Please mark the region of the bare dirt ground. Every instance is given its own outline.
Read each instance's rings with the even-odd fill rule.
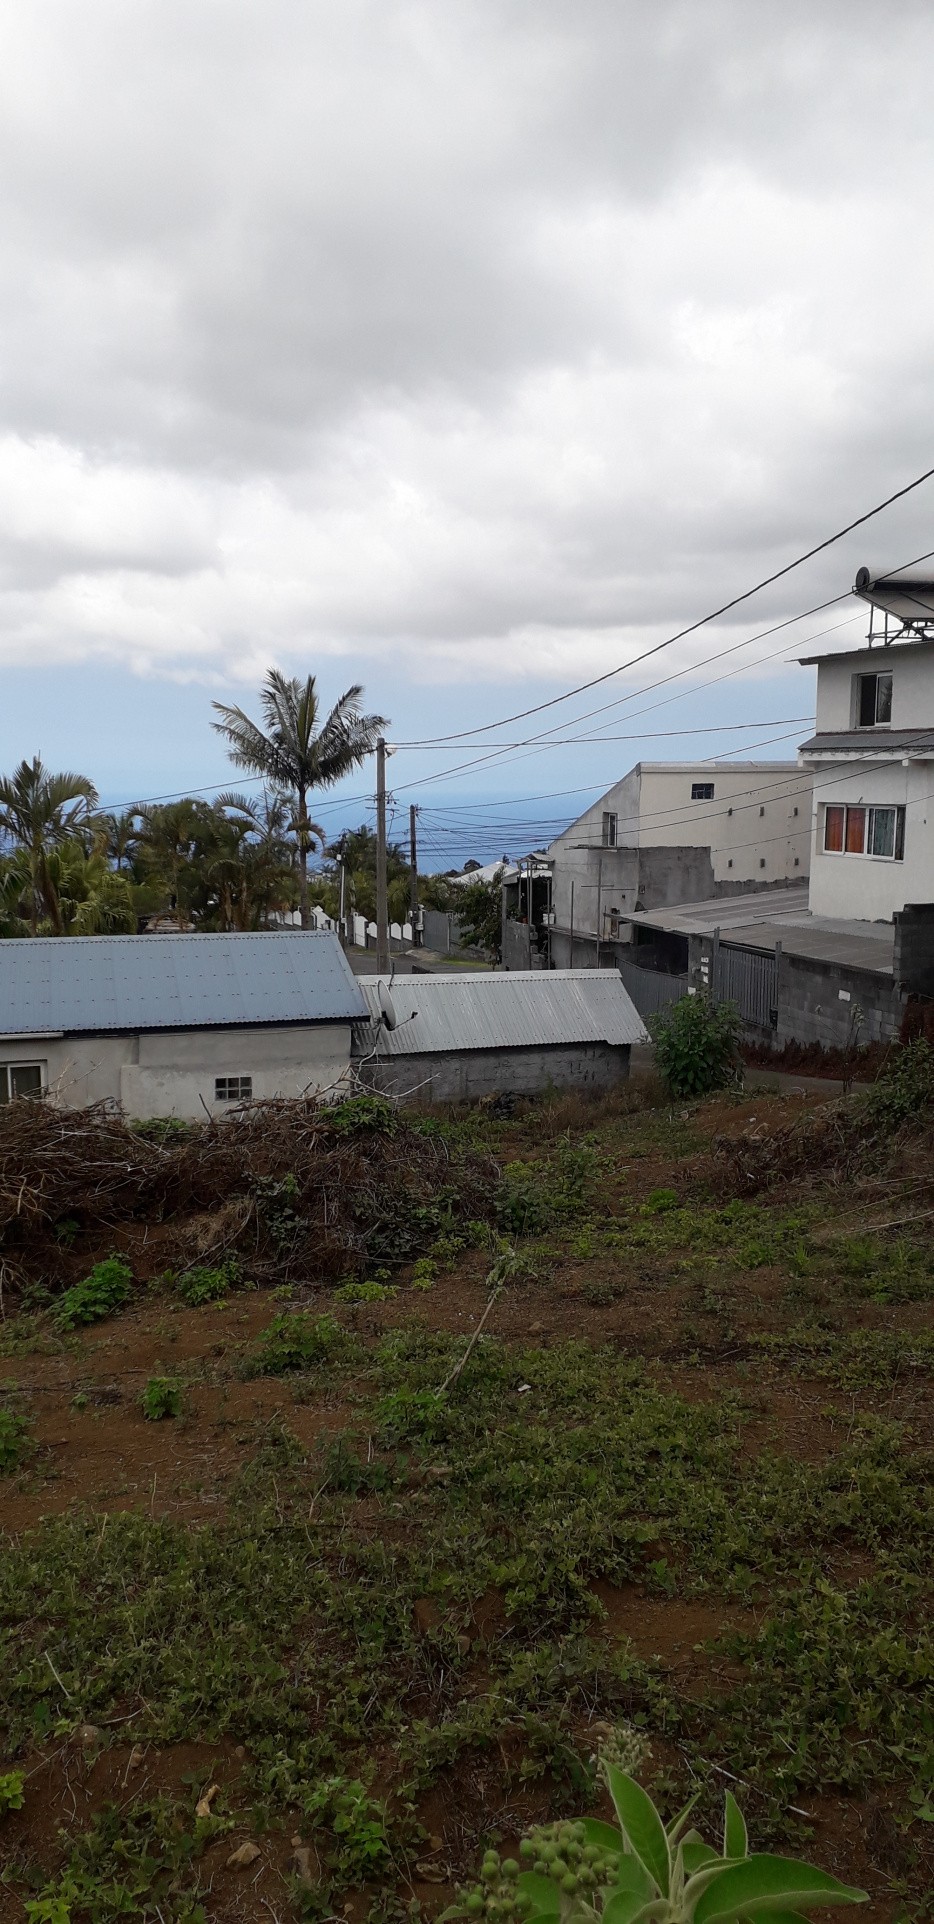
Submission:
[[[8,1761],[26,1775],[24,1805],[0,1816],[0,1920],[373,1917],[443,1909],[491,1836],[503,1849],[528,1820],[602,1807],[591,1764],[601,1729],[633,1720],[652,1747],[648,1775],[664,1805],[699,1786],[706,1821],[723,1786],[738,1782],[755,1843],[805,1853],[872,1894],[861,1915],[880,1924],[930,1916],[925,1780],[931,1766],[930,1457],[934,1395],[931,1274],[925,1238],[866,1233],[887,1212],[875,1189],[812,1173],[759,1199],[731,1200],[719,1143],[768,1136],[815,1107],[819,1096],[754,1093],[693,1106],[554,1103],[506,1120],[439,1123],[482,1143],[513,1187],[498,1230],[520,1257],[438,1419],[430,1401],[488,1308],[490,1239],[442,1232],[427,1266],[398,1265],[359,1303],[301,1276],[189,1308],[164,1279],[161,1231],[132,1224],[67,1252],[66,1281],[112,1250],[130,1257],[136,1283],[129,1305],[91,1327],[61,1334],[42,1305],[4,1323],[0,1400],[23,1423],[27,1447],[0,1482],[6,1580],[0,1598]],[[327,1317],[339,1335],[307,1368],[251,1374],[275,1317]],[[181,1386],[181,1414],[147,1421],[140,1398],[153,1377]],[[26,1912],[43,1894],[67,1910]]]

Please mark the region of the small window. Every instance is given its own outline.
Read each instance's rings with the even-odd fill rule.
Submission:
[[[759,812],[760,818],[764,817],[765,813],[765,809],[764,805],[760,805]]]
[[[714,784],[710,782],[693,782],[691,788],[691,799],[705,801],[714,800]]]
[[[616,813],[604,811],[602,817],[602,845],[606,847],[615,848],[617,844],[617,837],[618,817]]]
[[[43,1092],[42,1068],[40,1064],[13,1063],[0,1065],[0,1102],[5,1102],[15,1098],[41,1096]]]
[[[215,1102],[238,1102],[252,1100],[252,1076],[229,1076],[215,1078]]]
[[[892,696],[892,673],[886,673],[859,675],[856,679],[857,687],[857,718],[859,727],[870,727],[891,722]]]
[[[764,869],[766,865],[766,861],[765,858],[759,857],[759,863],[760,869]]]

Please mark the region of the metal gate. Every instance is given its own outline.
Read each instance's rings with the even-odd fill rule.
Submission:
[[[745,1023],[767,1031],[777,1026],[779,954],[724,945],[714,944],[712,990],[715,1001],[733,1001]]]
[[[680,999],[688,993],[688,977],[684,975],[671,975],[640,967],[627,960],[619,959],[618,966],[624,985],[639,1015],[644,1018]]]

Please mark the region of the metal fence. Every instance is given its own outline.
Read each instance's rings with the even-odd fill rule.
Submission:
[[[671,975],[640,967],[627,960],[620,959],[618,964],[623,983],[639,1015],[644,1018],[677,1001],[687,994],[689,984],[687,975]]]

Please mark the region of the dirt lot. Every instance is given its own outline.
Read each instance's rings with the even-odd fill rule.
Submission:
[[[852,1175],[826,1161],[758,1192],[737,1179],[725,1142],[760,1144],[813,1110],[820,1097],[756,1094],[695,1105],[559,1099],[500,1120],[488,1110],[425,1123],[446,1158],[493,1157],[499,1186],[487,1216],[441,1220],[421,1261],[375,1263],[340,1287],[315,1280],[313,1245],[257,1288],[244,1262],[221,1299],[189,1305],[164,1265],[187,1225],[175,1215],[66,1232],[60,1274],[32,1279],[25,1309],[9,1295],[0,1340],[0,1407],[7,1412],[7,1469],[0,1482],[0,1769],[24,1773],[23,1804],[0,1816],[0,1919],[52,1924],[132,1916],[175,1920],[435,1915],[488,1843],[512,1841],[530,1820],[604,1810],[592,1760],[608,1728],[634,1724],[651,1747],[643,1775],[668,1810],[699,1789],[701,1825],[716,1823],[724,1786],[737,1788],[755,1845],[802,1853],[872,1894],[861,1915],[885,1924],[931,1917],[934,1646],[930,1639],[934,1261],[921,1205],[902,1196],[930,1147]],[[129,1301],[89,1327],[58,1328],[55,1289],[115,1253],[134,1275]],[[156,1421],[140,1401],[153,1380],[168,1386],[171,1411]]]

